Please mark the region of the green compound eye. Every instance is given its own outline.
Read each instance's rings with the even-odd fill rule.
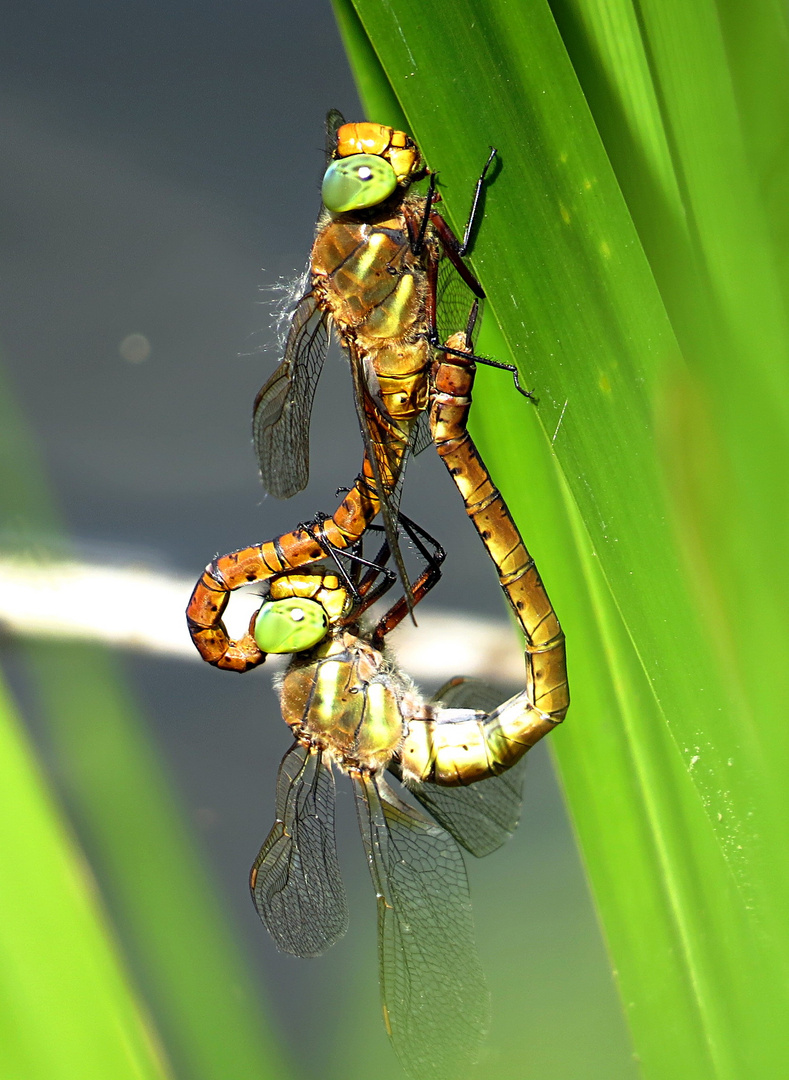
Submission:
[[[322,185],[322,197],[324,204],[330,212],[339,213],[374,206],[384,201],[397,188],[397,180],[393,167],[384,159],[375,155],[359,154],[334,161],[326,171]]]
[[[310,648],[325,638],[328,628],[328,618],[322,606],[313,600],[296,597],[265,603],[261,608],[256,619],[253,638],[264,653],[296,653]]]

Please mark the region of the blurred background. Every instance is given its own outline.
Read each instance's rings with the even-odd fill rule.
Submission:
[[[25,419],[75,556],[102,564],[146,566],[192,582],[212,556],[278,535],[319,510],[333,512],[335,488],[352,481],[362,460],[346,364],[339,354],[330,355],[315,403],[310,488],[288,504],[262,497],[250,443],[251,402],[278,360],[272,305],[305,264],[319,203],[324,113],[332,105],[353,119],[361,113],[328,2],[254,3],[88,4],[77,1],[8,10],[0,47],[2,168],[0,178],[2,215],[0,343],[10,396]],[[339,844],[351,902],[351,926],[346,939],[320,960],[300,961],[276,953],[248,898],[247,871],[272,822],[276,768],[290,741],[264,668],[239,679],[195,661],[122,653],[123,696],[142,718],[142,735],[160,758],[197,847],[201,868],[248,968],[251,1002],[269,1022],[290,1076],[369,1076],[369,1049],[379,1075],[402,1076],[386,1041],[377,1004],[375,906],[354,818],[350,787],[339,785]],[[636,1075],[617,995],[545,744],[532,753],[522,826],[508,847],[469,868],[480,947],[493,989],[495,1025],[480,1076],[494,1068],[498,1077],[627,1077]],[[178,1077],[197,1075],[168,1029],[161,986],[138,951],[128,911],[106,873],[105,858],[52,728],[45,644],[29,647],[9,634],[3,640],[4,668],[59,798],[70,812],[134,976]],[[428,450],[410,467],[402,507],[449,548],[444,577],[425,609],[507,619],[494,575],[438,458]],[[13,553],[20,543],[52,544],[14,509],[2,524],[2,548]],[[119,590],[112,598],[119,623],[129,605],[145,611],[155,638],[158,612],[145,594]],[[128,852],[144,875],[146,858],[156,858],[157,835],[149,835],[149,848]],[[189,906],[189,864],[171,867]],[[83,763],[90,758],[91,728],[86,724]]]

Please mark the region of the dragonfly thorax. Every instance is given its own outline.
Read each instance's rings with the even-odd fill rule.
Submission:
[[[426,332],[426,274],[422,257],[412,254],[406,223],[402,214],[387,210],[371,220],[361,221],[348,217],[329,221],[318,231],[311,255],[312,284],[319,306],[330,312],[341,339],[347,336],[369,347],[377,347],[383,340],[406,341]]]
[[[400,700],[402,688],[391,675],[383,654],[348,630],[338,629],[326,640],[309,652],[296,657],[282,679],[281,702],[284,718],[301,740],[305,737],[324,750],[342,767],[373,771],[386,766],[398,749],[402,740],[403,722]]]

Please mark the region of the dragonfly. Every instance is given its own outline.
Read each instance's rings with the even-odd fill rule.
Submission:
[[[385,661],[381,651],[386,634],[408,613],[403,597],[370,629],[359,623],[372,600],[393,584],[395,574],[375,585],[387,557],[382,550],[362,580],[349,589],[334,568],[318,564],[272,578],[256,621],[256,633],[266,651],[294,653],[281,685],[281,711],[296,740],[279,765],[275,822],[251,870],[250,887],[256,909],[280,950],[300,956],[320,956],[345,933],[348,923],[347,900],[338,864],[334,829],[335,787],[332,766],[352,779],[357,816],[378,903],[379,974],[383,1015],[387,1032],[406,1071],[422,1080],[442,1080],[477,1054],[489,1021],[489,994],[476,950],[468,884],[458,841],[479,856],[499,846],[516,827],[520,811],[522,779],[517,772],[457,791],[435,789],[436,803],[430,817],[405,801],[386,780],[387,768],[397,776],[396,756],[406,714],[432,724],[434,708],[421,701],[406,676]],[[440,550],[412,588],[417,603],[436,579]],[[441,705],[441,717],[477,716],[472,707]],[[431,785],[425,785],[424,804],[430,810]],[[448,689],[459,701],[468,688]]]
[[[203,659],[218,667],[243,673],[264,660],[250,627],[237,641],[230,638],[221,618],[233,590],[326,557],[329,546],[340,550],[354,545],[380,511],[409,607],[413,606],[394,525],[403,470],[409,453],[428,445],[427,414],[430,398],[430,369],[440,337],[465,328],[467,341],[471,297],[478,303],[485,294],[464,260],[472,236],[486,178],[496,151],[492,151],[477,181],[462,242],[434,208],[439,199],[433,172],[426,196],[409,193],[412,184],[427,173],[417,146],[407,134],[375,123],[345,123],[337,111],[327,115],[327,168],[323,183],[323,201],[310,260],[309,286],[294,310],[282,362],[257,396],[254,411],[254,439],[264,487],[275,496],[287,498],[306,486],[309,472],[309,429],[312,404],[332,325],[348,353],[364,447],[362,470],[333,515],[304,525],[263,544],[252,545],[211,561],[195,587],[187,612],[190,634]],[[523,394],[514,366],[476,356],[476,360],[510,371]]]
[[[402,1065],[414,1078],[444,1080],[477,1055],[489,1020],[489,1000],[474,941],[468,885],[459,845],[478,857],[498,848],[514,830],[520,816],[524,753],[565,719],[569,702],[563,633],[529,553],[465,426],[475,365],[467,357],[468,340],[460,334],[448,342],[457,352],[439,357],[434,374],[436,389],[430,415],[433,437],[464,498],[470,518],[482,536],[525,637],[525,688],[505,702],[476,680],[454,678],[429,702],[383,650],[386,637],[410,610],[404,595],[371,629],[361,619],[368,608],[394,582],[394,574],[378,583],[388,557],[388,540],[359,583],[342,581],[336,571],[319,564],[271,577],[268,596],[255,617],[253,630],[263,651],[294,654],[280,687],[281,713],[296,738],[278,773],[275,822],[251,870],[250,887],[257,911],[280,949],[302,956],[320,955],[345,933],[349,916],[334,841],[334,766],[352,779],[357,815],[378,902],[379,973],[384,1023]],[[438,582],[443,551],[425,546],[426,535],[401,515],[427,566],[411,588],[415,604]],[[428,816],[400,798],[386,776],[395,776],[417,799]]]

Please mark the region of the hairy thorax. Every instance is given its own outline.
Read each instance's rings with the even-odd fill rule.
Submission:
[[[410,340],[426,331],[425,312],[426,291],[425,254],[414,255],[411,248],[405,207],[384,209],[363,219],[351,214],[329,216],[320,222],[311,257],[312,284],[321,305],[331,312],[340,335],[349,334],[353,340],[375,346],[383,340],[399,342]],[[418,221],[418,210],[411,206],[412,216]],[[421,199],[414,198],[408,203],[422,203]]]
[[[386,766],[396,752],[402,739],[403,725],[398,688],[390,676],[383,655],[349,631],[339,630],[326,641],[297,659],[286,672],[281,685],[281,701],[284,718],[298,737],[305,738],[325,750],[343,767],[373,771]]]

